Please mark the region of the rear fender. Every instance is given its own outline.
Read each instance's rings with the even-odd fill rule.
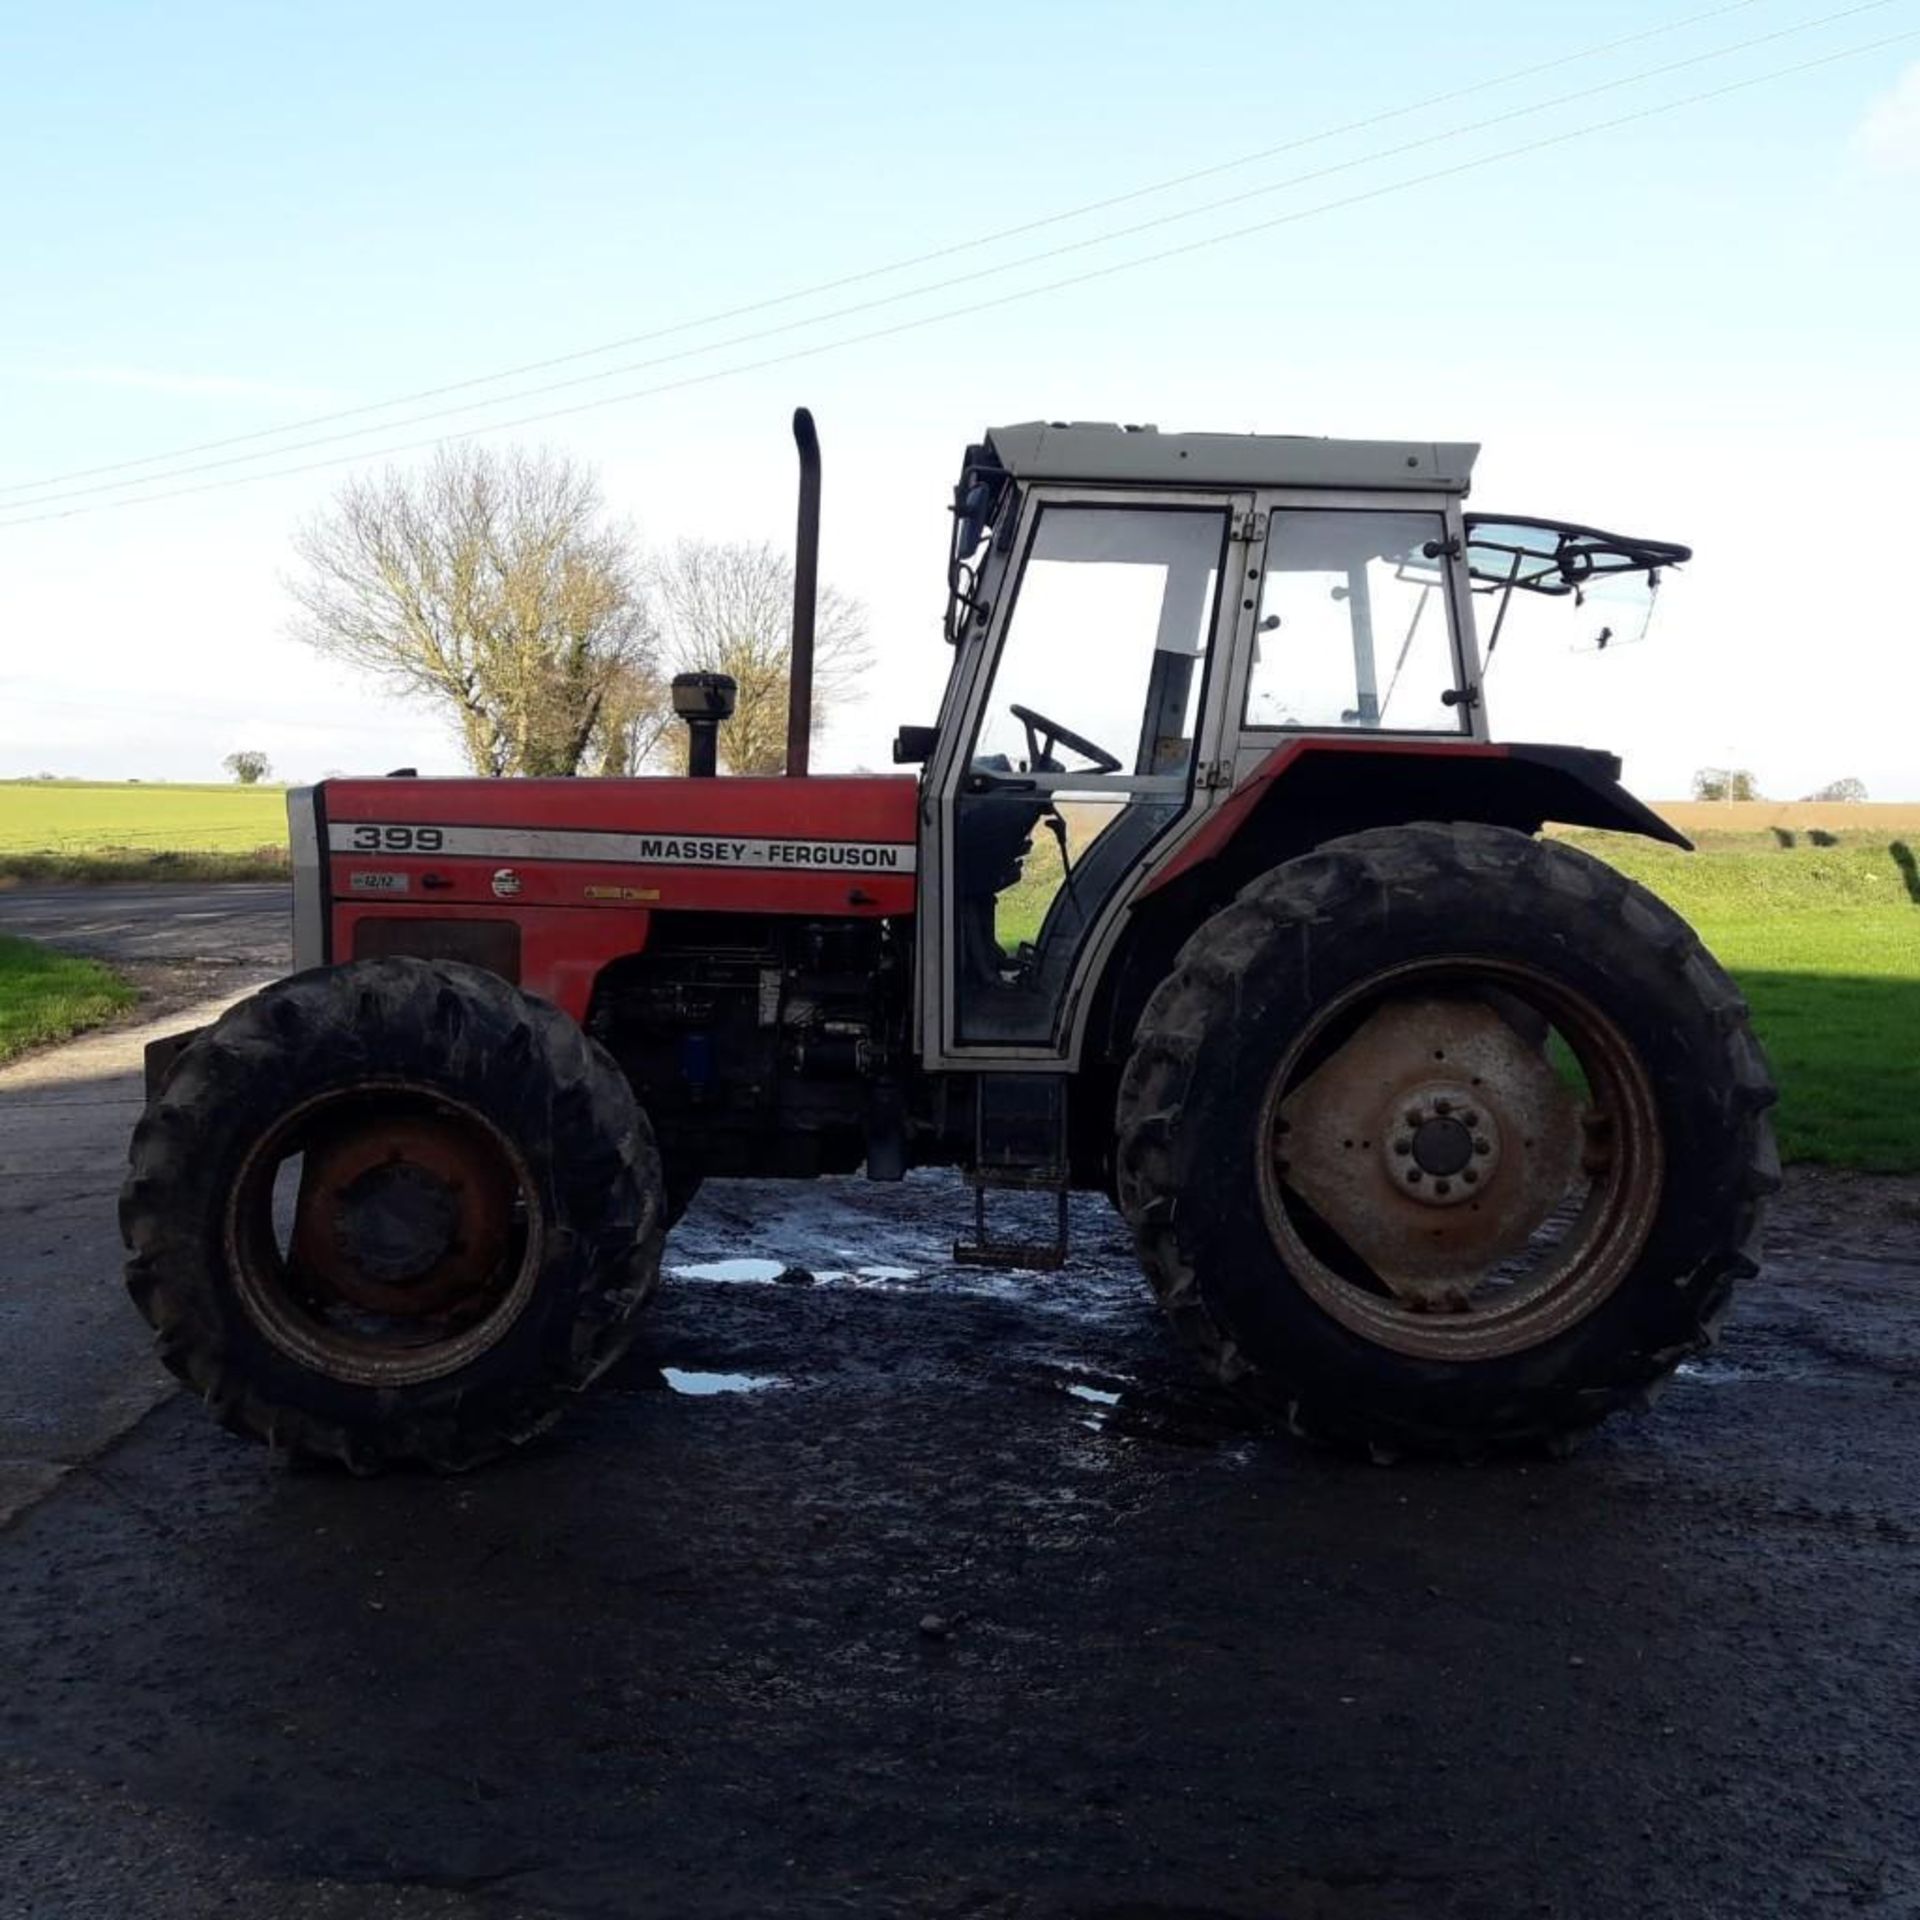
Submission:
[[[1141,1008],[1194,928],[1260,873],[1344,834],[1414,821],[1480,821],[1532,834],[1549,822],[1637,834],[1686,849],[1692,843],[1619,784],[1620,760],[1608,752],[1559,746],[1438,741],[1293,740],[1277,748],[1212,811],[1138,895],[1124,937],[1105,970],[1088,1030],[1089,1049],[1116,1062],[1124,1057]]]
[[[1621,786],[1619,757],[1594,749],[1539,745],[1303,740],[1282,744],[1213,811],[1143,891],[1142,899],[1163,893],[1221,863],[1251,874],[1346,832],[1409,821],[1479,821],[1533,833],[1549,822],[1633,833],[1688,849],[1690,841]]]

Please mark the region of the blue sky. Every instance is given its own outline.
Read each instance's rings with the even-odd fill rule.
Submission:
[[[792,404],[813,405],[827,446],[826,570],[870,606],[880,663],[828,745],[829,762],[879,764],[896,721],[930,717],[946,662],[938,637],[946,491],[961,449],[986,423],[1039,416],[1157,421],[1161,426],[1482,440],[1476,504],[1607,522],[1696,545],[1645,647],[1594,661],[1543,624],[1506,640],[1488,694],[1496,732],[1613,745],[1649,794],[1677,793],[1697,765],[1744,763],[1783,796],[1853,773],[1881,797],[1920,797],[1920,634],[1910,582],[1920,418],[1920,0],[1843,10],[1830,3],[1409,6],[989,4],[963,10],[852,5],[200,5],[15,7],[0,25],[0,161],[10,182],[0,297],[0,522],[0,645],[0,771],[211,778],[232,747],[263,745],[285,773],[457,762],[439,724],[314,660],[283,637],[288,534],[353,468],[263,475],[710,372],[726,377],[500,434],[588,458],[643,535],[790,536]],[[382,430],[301,453],[266,439],[110,477],[215,489],[142,506],[48,476],[270,428],[758,302],[1293,142],[1296,150],[912,270],[478,391],[491,395],[675,352],[686,357],[542,398],[391,430],[422,404],[284,436]],[[736,368],[1291,214],[1299,218],[1173,259],[755,371]],[[1900,34],[1909,38],[1749,89],[1328,211],[1320,207],[1620,115]],[[265,457],[165,482],[147,477],[243,452]],[[1175,215],[1131,240],[1098,236]]]

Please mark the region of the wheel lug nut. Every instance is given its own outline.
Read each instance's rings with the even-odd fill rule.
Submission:
[[[1423,1173],[1418,1167],[1408,1169],[1406,1176],[1407,1181],[1411,1184],[1419,1184],[1423,1178]]]
[[[1479,1177],[1477,1171],[1470,1167],[1464,1170],[1462,1177],[1467,1184],[1476,1184]]]
[[[1412,1149],[1412,1142],[1410,1138],[1402,1137],[1393,1142],[1393,1150],[1396,1155],[1404,1157],[1410,1154]]]
[[[1423,1115],[1419,1108],[1409,1108],[1403,1116],[1406,1126],[1417,1128],[1422,1123]]]
[[[1490,1143],[1485,1137],[1476,1137],[1473,1143],[1473,1147],[1476,1154],[1484,1156],[1490,1152]]]
[[[1437,1194],[1445,1195],[1451,1192],[1451,1182],[1445,1179],[1441,1179],[1436,1182],[1435,1190]]]
[[[1446,1097],[1440,1097],[1433,1102],[1436,1114],[1445,1115],[1451,1112],[1452,1104]]]
[[[1480,1124],[1478,1115],[1471,1111],[1463,1111],[1460,1117],[1462,1124],[1470,1129],[1476,1127]]]

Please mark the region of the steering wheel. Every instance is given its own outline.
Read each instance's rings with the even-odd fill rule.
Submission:
[[[1050,718],[1018,703],[1010,703],[1009,711],[1022,723],[1027,738],[1029,771],[1063,771],[1052,760],[1051,750],[1057,743],[1083,755],[1093,763],[1092,772],[1111,773],[1120,771],[1122,763],[1108,751]]]

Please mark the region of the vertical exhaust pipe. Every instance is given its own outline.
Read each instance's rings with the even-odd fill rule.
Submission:
[[[809,770],[817,590],[821,472],[819,444],[813,416],[802,406],[793,415],[793,432],[800,461],[800,482],[794,570],[794,606],[790,640],[788,729],[785,770],[788,776],[805,777]]]

